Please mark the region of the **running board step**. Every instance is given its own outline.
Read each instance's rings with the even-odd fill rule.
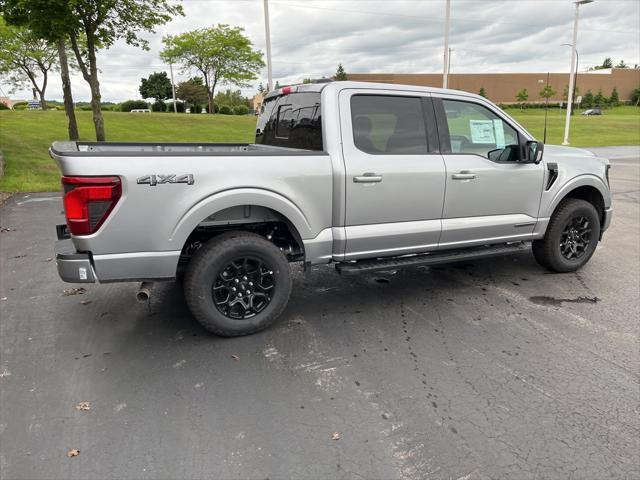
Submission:
[[[504,244],[499,246],[483,247],[416,255],[410,256],[386,258],[340,263],[336,265],[336,269],[341,275],[350,276],[382,270],[387,270],[391,268],[401,268],[411,266],[430,266],[472,260],[487,258],[512,254],[528,250],[529,244],[521,242],[516,243]]]

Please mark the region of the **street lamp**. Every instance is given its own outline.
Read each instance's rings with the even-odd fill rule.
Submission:
[[[575,63],[575,72],[573,76],[574,80],[573,93],[574,100],[576,98],[577,80],[579,60],[579,53],[577,49],[575,49],[576,60]],[[561,44],[561,46],[568,46],[573,48],[573,46],[574,45],[565,43],[566,44]],[[573,115],[573,110],[572,108],[571,114]]]
[[[573,99],[574,95],[575,77],[574,79],[576,65],[577,43],[577,37],[579,14],[579,6],[586,4],[591,3],[595,0],[579,0],[574,2],[575,6],[573,36],[571,62],[570,82],[569,86],[567,111],[565,125],[564,139],[562,145],[569,145],[569,136],[570,120],[572,112]]]

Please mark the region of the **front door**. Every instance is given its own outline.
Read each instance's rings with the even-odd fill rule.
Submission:
[[[346,171],[345,226],[346,238],[345,259],[352,259],[376,256],[391,256],[436,249],[440,235],[445,183],[445,168],[442,156],[437,152],[435,122],[429,94],[373,90],[343,90],[340,95],[340,105],[343,152]]]
[[[446,166],[446,192],[444,206],[442,232],[439,248],[443,249],[510,241],[526,240],[531,237],[537,219],[543,185],[544,165],[520,162],[524,153],[522,134],[489,107],[475,101],[452,96],[447,98],[434,98],[441,148]]]

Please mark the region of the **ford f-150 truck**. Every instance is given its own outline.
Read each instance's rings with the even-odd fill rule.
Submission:
[[[607,160],[577,148],[543,145],[512,118],[485,98],[461,91],[374,83],[333,82],[285,87],[267,94],[258,120],[254,144],[188,143],[129,143],[55,142],[49,151],[61,170],[66,225],[59,225],[55,256],[60,277],[67,282],[112,282],[174,279],[183,271],[186,302],[196,319],[214,334],[229,336],[248,334],[269,326],[285,309],[292,289],[289,262],[304,262],[304,266],[333,263],[341,274],[349,275],[411,265],[431,265],[518,252],[532,243],[533,255],[543,267],[558,272],[576,271],[590,259],[612,216]],[[148,294],[146,287],[138,292],[143,300]]]

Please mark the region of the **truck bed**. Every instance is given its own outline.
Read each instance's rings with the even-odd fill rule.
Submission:
[[[242,156],[249,155],[253,156],[286,155],[318,155],[320,152],[307,150],[256,144],[226,143],[191,143],[169,142],[85,142],[60,141],[52,143],[51,153],[61,156],[143,156],[234,156]]]

